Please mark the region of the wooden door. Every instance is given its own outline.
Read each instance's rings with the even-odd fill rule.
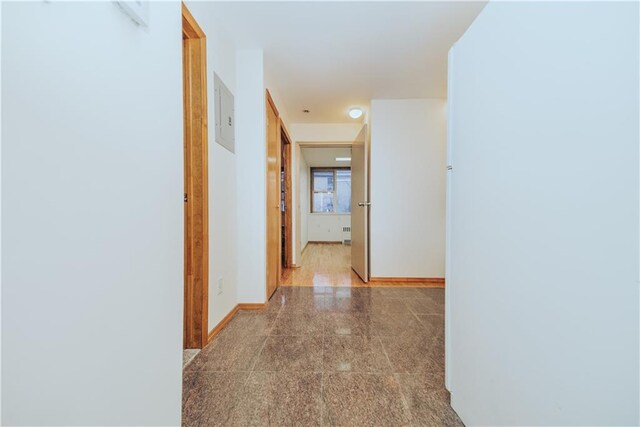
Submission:
[[[367,129],[366,124],[358,135],[352,146],[351,163],[351,236],[352,240],[351,253],[351,258],[352,268],[360,277],[364,282],[368,282],[369,278],[369,265],[368,232],[369,210],[370,203],[368,199],[368,150]]]
[[[208,342],[208,247],[208,157],[206,44],[205,34],[183,3],[182,8],[183,63],[184,140],[184,299],[183,348],[203,348]]]
[[[267,186],[266,203],[267,219],[266,254],[267,270],[266,274],[267,298],[270,298],[277,288],[279,283],[281,264],[281,206],[280,202],[281,194],[281,167],[280,128],[277,110],[267,91],[266,113],[267,121]]]

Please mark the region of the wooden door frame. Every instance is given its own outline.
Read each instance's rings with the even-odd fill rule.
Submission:
[[[279,119],[281,134],[281,148],[284,147],[285,155],[284,170],[285,174],[284,178],[285,196],[285,263],[284,267],[289,268],[294,267],[293,262],[293,241],[292,237],[293,225],[293,216],[294,210],[292,204],[292,140],[281,118]]]
[[[266,131],[265,146],[266,163],[265,176],[265,195],[266,202],[265,207],[266,211],[265,214],[266,222],[265,245],[266,267],[265,273],[266,283],[266,299],[268,300],[273,293],[269,291],[269,273],[270,269],[269,248],[269,228],[272,220],[271,216],[272,208],[269,204],[269,144],[268,112],[266,110],[271,107],[276,117],[277,135],[276,142],[277,146],[276,153],[276,169],[279,173],[281,169],[281,124],[280,115],[278,110],[268,89],[265,89],[265,127]],[[278,240],[277,251],[278,265],[275,272],[276,282],[275,288],[273,292],[279,287],[282,269],[281,236],[280,238],[281,228],[281,213],[278,208],[277,220]],[[277,179],[276,189],[272,189],[279,195],[281,191],[280,184],[281,179]],[[280,195],[277,199],[280,200]]]
[[[184,225],[185,229],[184,242],[184,305],[183,348],[203,348],[208,342],[208,298],[209,252],[208,217],[208,134],[206,36],[183,2],[182,4],[183,75],[184,127],[184,163],[185,214]]]

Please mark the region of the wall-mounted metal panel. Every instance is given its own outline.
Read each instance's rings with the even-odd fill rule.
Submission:
[[[217,143],[234,153],[235,151],[235,136],[234,127],[235,123],[234,110],[234,99],[233,95],[219,77],[214,72],[215,120],[215,139]]]

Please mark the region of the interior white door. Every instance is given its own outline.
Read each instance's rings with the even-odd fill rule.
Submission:
[[[364,282],[368,282],[369,278],[369,267],[368,263],[369,259],[368,224],[370,203],[368,197],[368,175],[369,171],[368,158],[368,133],[366,124],[356,138],[352,146],[351,163],[351,236],[352,243],[351,250],[351,262],[352,268],[360,277]]]

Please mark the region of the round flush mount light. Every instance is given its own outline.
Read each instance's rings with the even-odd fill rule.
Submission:
[[[362,116],[363,112],[361,108],[355,107],[350,109],[349,110],[349,116],[354,119],[356,119]]]

